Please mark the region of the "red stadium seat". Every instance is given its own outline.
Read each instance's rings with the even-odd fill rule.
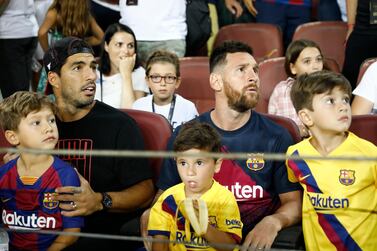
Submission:
[[[345,53],[344,44],[348,28],[346,22],[336,21],[323,21],[321,22],[312,22],[303,24],[298,26],[293,36],[293,40],[304,39],[312,40],[318,44],[322,51],[323,55],[327,58],[331,58],[335,59],[341,69],[343,65]]]
[[[284,67],[285,57],[280,57],[278,58],[273,58],[262,61],[259,65],[259,73],[261,94],[260,99],[255,109],[256,111],[264,113],[268,113],[268,105],[270,97],[275,87],[279,82],[287,79],[287,75]],[[335,61],[335,60],[328,58],[324,58],[324,64],[327,69],[336,72],[340,73],[339,67]]]
[[[209,80],[209,57],[186,57],[180,59],[180,64],[181,84],[177,91],[178,94],[194,103],[199,113],[200,114],[214,108],[215,100],[214,94],[214,90],[210,87]]]
[[[265,116],[281,126],[287,129],[288,131],[291,135],[295,143],[297,143],[301,141],[302,139],[298,127],[294,121],[288,118],[276,115],[268,114],[262,114]]]
[[[353,115],[352,118],[352,122],[350,127],[349,130],[358,136],[371,142],[377,145],[377,115],[367,114],[365,115]]]
[[[372,63],[376,62],[377,60],[377,58],[370,58],[365,60],[364,60],[360,67],[357,81],[357,85],[358,85],[366,71]]]
[[[241,41],[249,45],[253,49],[253,53],[256,60],[258,62],[268,58],[279,57],[283,56],[284,51],[283,47],[282,36],[280,29],[276,26],[271,24],[259,23],[244,23],[240,24],[235,24],[224,26],[220,29],[216,36],[214,44],[214,48],[223,42],[227,40],[232,40]]]
[[[171,135],[172,131],[171,127],[168,121],[161,115],[155,113],[137,110],[129,109],[121,109],[126,113],[134,119],[138,125],[141,130],[142,135],[144,140],[145,149],[155,151],[166,151],[167,142]],[[160,170],[162,164],[163,158],[150,158],[149,161],[154,173],[154,182],[156,182],[159,176]]]

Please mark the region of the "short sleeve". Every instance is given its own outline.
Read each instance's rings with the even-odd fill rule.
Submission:
[[[159,235],[163,235],[169,238],[170,236],[170,229],[172,224],[173,224],[171,215],[166,212],[162,209],[162,207],[163,199],[161,195],[160,198],[154,205],[151,209],[151,210],[148,223],[148,235],[152,236]]]
[[[360,82],[353,92],[353,94],[364,98],[375,104],[374,106],[376,106],[377,100],[377,81],[375,81],[377,76],[377,62],[376,62],[369,66],[362,78]]]
[[[286,163],[287,172],[288,178],[290,182],[297,183],[298,181],[298,180],[295,175],[293,171],[293,170],[290,165],[294,164],[293,163],[293,160],[291,160],[287,159],[285,163]],[[287,151],[287,156],[291,156],[292,154],[292,149],[290,146]]]
[[[146,93],[150,93],[145,78],[145,70],[144,68],[140,66],[132,73],[132,79],[133,89],[136,91],[141,91]]]

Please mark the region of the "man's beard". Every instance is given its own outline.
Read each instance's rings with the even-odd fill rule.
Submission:
[[[85,99],[79,99],[72,97],[74,96],[70,94],[72,93],[64,92],[63,90],[62,94],[63,100],[66,102],[64,103],[69,103],[75,107],[79,109],[85,108],[92,104],[94,100],[94,94],[92,97],[88,97]]]
[[[251,86],[248,86],[244,88],[243,87],[242,93],[235,90],[230,86],[229,82],[225,81],[224,82],[224,88],[225,94],[228,99],[228,106],[232,109],[238,112],[242,113],[254,108],[257,104],[259,99],[259,91],[256,93],[245,95],[246,90]],[[255,84],[255,89],[257,89],[256,85]]]

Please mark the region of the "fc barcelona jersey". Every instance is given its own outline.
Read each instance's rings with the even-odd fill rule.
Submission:
[[[59,206],[59,201],[52,201],[52,195],[57,187],[66,186],[80,186],[79,179],[75,170],[70,166],[55,156],[52,165],[39,177],[35,183],[31,185],[24,184],[18,175],[16,162],[18,158],[9,162],[0,168],[0,193],[2,216],[2,221],[5,227],[15,230],[19,229],[34,230],[62,230],[68,228],[81,228],[83,225],[83,217],[66,217],[62,215]],[[45,250],[50,246],[57,236],[55,235],[40,234],[31,232],[25,233],[9,231],[10,241],[10,245],[13,249],[30,250]]]
[[[304,189],[303,202],[303,222],[304,236],[307,250],[377,250],[377,161],[325,160],[307,160],[287,160],[288,178],[293,182],[299,182]],[[328,155],[329,157],[358,156],[377,157],[377,147],[371,143],[360,138],[349,132],[347,139],[337,148]],[[288,148],[288,155],[321,156],[312,145],[308,139]]]

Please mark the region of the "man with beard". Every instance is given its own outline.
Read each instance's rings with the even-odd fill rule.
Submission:
[[[96,149],[135,150],[142,150],[144,146],[140,130],[133,119],[124,113],[101,102],[94,101],[96,73],[96,63],[91,47],[83,40],[71,37],[67,37],[57,42],[46,53],[43,60],[48,76],[48,81],[52,88],[55,96],[58,109],[58,126],[60,137],[58,149],[83,150],[84,154],[73,153],[67,156],[62,156],[64,160],[69,161],[80,173],[81,187],[61,187],[56,190],[55,201],[60,201],[59,205],[64,216],[85,216],[85,225],[81,232],[115,234],[120,234],[121,226],[126,222],[136,217],[142,208],[148,206],[154,196],[154,190],[151,171],[146,159],[140,158],[101,157],[91,156],[91,150]],[[127,246],[131,250],[132,243],[104,239],[80,238],[76,244],[70,247],[70,250],[120,250]]]
[[[283,161],[264,160],[263,155],[253,153],[285,153],[287,147],[293,144],[292,138],[286,130],[262,115],[252,110],[258,102],[260,85],[258,74],[258,65],[253,57],[251,48],[247,45],[240,42],[228,41],[215,48],[210,58],[210,84],[215,93],[215,109],[201,115],[195,119],[212,125],[222,136],[222,152],[246,152],[250,153],[249,159],[240,160],[224,160],[219,173],[215,174],[214,179],[232,191],[237,200],[240,209],[242,221],[244,225],[243,229],[244,247],[259,250],[269,249],[278,233],[283,228],[299,222],[301,213],[301,192],[298,186],[288,181],[285,165]],[[167,159],[164,163],[157,186],[160,190],[164,190],[180,182],[174,159]],[[168,145],[168,149],[172,149],[172,143],[180,127],[178,127]],[[196,185],[193,180],[192,186]]]

